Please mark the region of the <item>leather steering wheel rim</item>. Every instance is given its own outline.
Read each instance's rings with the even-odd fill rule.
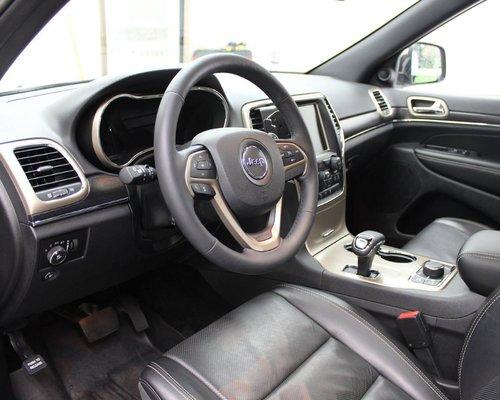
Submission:
[[[167,205],[179,228],[188,240],[202,255],[215,264],[233,272],[248,274],[260,274],[268,272],[287,261],[297,253],[304,244],[314,221],[317,204],[318,181],[315,154],[306,126],[295,102],[280,82],[264,68],[252,61],[243,57],[231,54],[215,54],[202,57],[182,68],[167,87],[160,104],[155,125],[154,144],[155,162],[160,189]],[[264,144],[270,155],[268,159],[270,165],[275,167],[277,180],[281,179],[280,171],[281,167],[276,164],[275,156],[278,144],[268,142],[269,136],[263,132],[246,129],[228,128],[203,132],[195,137],[190,148],[178,151],[175,143],[178,118],[185,99],[191,88],[204,77],[216,73],[231,73],[246,79],[261,89],[273,102],[282,115],[291,133],[290,144],[300,149],[305,159],[303,171],[299,176],[294,176],[299,188],[299,203],[295,221],[285,238],[279,238],[279,244],[274,248],[264,251],[258,251],[252,248],[245,248],[241,251],[234,250],[223,244],[207,230],[195,213],[193,194],[188,185],[186,170],[188,161],[193,154],[205,148],[203,138],[206,142],[219,135],[231,135],[231,141],[241,138],[251,137]],[[214,146],[209,151],[218,164],[218,160],[212,152],[217,151]],[[222,171],[217,166],[218,175]],[[223,198],[224,192],[218,197]]]

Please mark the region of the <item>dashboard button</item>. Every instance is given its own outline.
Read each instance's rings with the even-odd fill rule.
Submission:
[[[202,183],[192,183],[191,187],[194,193],[199,196],[209,197],[213,197],[215,195],[215,191],[214,190],[210,185]]]

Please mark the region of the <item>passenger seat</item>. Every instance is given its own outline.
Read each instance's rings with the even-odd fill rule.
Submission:
[[[467,239],[475,233],[484,230],[492,229],[485,225],[463,219],[453,218],[439,218],[426,227],[403,247],[404,250],[415,254],[425,256],[440,261],[455,263],[460,250]]]

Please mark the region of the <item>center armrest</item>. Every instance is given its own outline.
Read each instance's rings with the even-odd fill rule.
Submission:
[[[496,288],[500,285],[500,231],[484,230],[474,234],[466,241],[461,250],[457,259],[457,263],[460,275],[464,281],[472,291],[487,296]]]

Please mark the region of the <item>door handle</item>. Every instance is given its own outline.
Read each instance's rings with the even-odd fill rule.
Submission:
[[[448,107],[445,101],[438,98],[426,97],[412,96],[408,98],[408,108],[410,113],[415,116],[419,116],[438,117],[443,118],[447,116],[449,112]]]

